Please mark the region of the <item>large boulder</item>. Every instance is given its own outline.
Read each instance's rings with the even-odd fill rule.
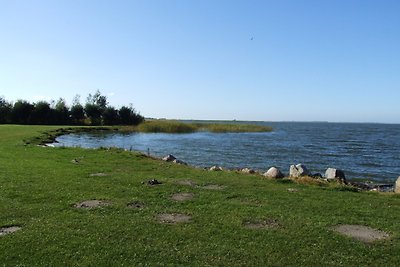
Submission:
[[[268,171],[263,174],[264,176],[268,178],[279,179],[284,177],[283,173],[276,167],[272,167],[268,169]]]
[[[341,170],[333,168],[328,168],[325,173],[325,179],[329,181],[336,180],[340,182],[346,182],[346,180],[344,172]]]
[[[176,158],[176,157],[170,154],[162,158],[163,161],[171,162],[177,159]]]
[[[396,193],[400,193],[400,176],[399,176],[395,184],[394,192]]]
[[[291,165],[290,167],[289,176],[291,177],[298,178],[296,177],[306,176],[310,175],[310,173],[308,169],[307,169],[305,165],[301,164],[296,164],[298,165]]]

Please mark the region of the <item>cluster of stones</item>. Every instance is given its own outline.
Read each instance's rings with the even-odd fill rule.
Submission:
[[[361,189],[375,191],[393,191],[396,193],[400,193],[400,175],[398,178],[394,186],[392,185],[382,185],[378,184],[376,185],[372,184],[370,185],[363,183],[347,183],[344,171],[339,169],[333,168],[328,168],[323,175],[319,173],[314,173],[310,172],[304,164],[298,164],[296,165],[291,165],[289,169],[289,178],[310,177],[318,179],[323,179],[329,182],[334,181],[345,184],[349,184],[360,188]],[[271,167],[264,173],[261,174],[267,178],[276,179],[281,179],[287,176],[278,168],[276,167]],[[188,164],[178,159],[170,154],[162,158],[163,161],[186,165]],[[255,170],[250,168],[244,168],[240,169],[236,170],[247,174],[254,174],[259,173]],[[216,165],[205,169],[211,171],[222,171],[225,169],[221,167]]]

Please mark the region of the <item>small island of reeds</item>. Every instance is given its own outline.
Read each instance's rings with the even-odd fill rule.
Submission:
[[[135,127],[136,131],[148,133],[190,133],[202,131],[207,131],[215,133],[227,133],[260,132],[269,132],[273,130],[272,127],[253,124],[231,123],[223,123],[201,122],[188,122],[172,120],[150,120],[142,123]]]

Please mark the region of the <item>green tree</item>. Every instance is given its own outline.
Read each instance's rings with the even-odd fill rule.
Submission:
[[[131,104],[129,107],[125,106],[122,106],[119,111],[119,115],[121,124],[126,125],[137,125],[144,121],[144,119],[140,114],[136,113],[135,109],[134,109]]]
[[[11,123],[11,118],[12,104],[8,102],[2,97],[0,97],[0,123]]]
[[[22,124],[26,124],[30,123],[30,119],[33,111],[34,109],[34,105],[33,105],[28,102],[24,100],[17,100],[14,104],[11,113],[13,123]]]
[[[69,124],[69,108],[67,107],[65,99],[61,98],[58,98],[60,99],[56,102],[55,107],[54,113],[55,115],[55,124],[65,124],[63,125]]]
[[[119,123],[119,119],[118,112],[114,107],[108,106],[104,111],[102,115],[103,117],[103,121],[104,125],[116,125]]]
[[[51,117],[52,119],[51,112],[52,114],[49,102],[44,101],[40,101],[34,104],[34,108],[32,112],[30,123],[35,124],[51,124]]]

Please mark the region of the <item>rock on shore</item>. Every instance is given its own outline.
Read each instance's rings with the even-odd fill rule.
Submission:
[[[400,193],[400,175],[396,181],[394,191],[396,193]]]
[[[276,167],[272,167],[270,168],[269,168],[267,172],[263,174],[264,176],[268,178],[279,179],[284,177],[283,173],[277,168]]]
[[[298,165],[291,165],[290,167],[289,176],[291,177],[298,178],[296,177],[306,176],[310,175],[310,173],[308,169],[307,169],[305,165],[301,164],[296,164]]]
[[[341,170],[333,168],[328,168],[325,173],[325,179],[329,181],[334,180],[338,180],[340,182],[346,182],[346,180],[344,172]]]

